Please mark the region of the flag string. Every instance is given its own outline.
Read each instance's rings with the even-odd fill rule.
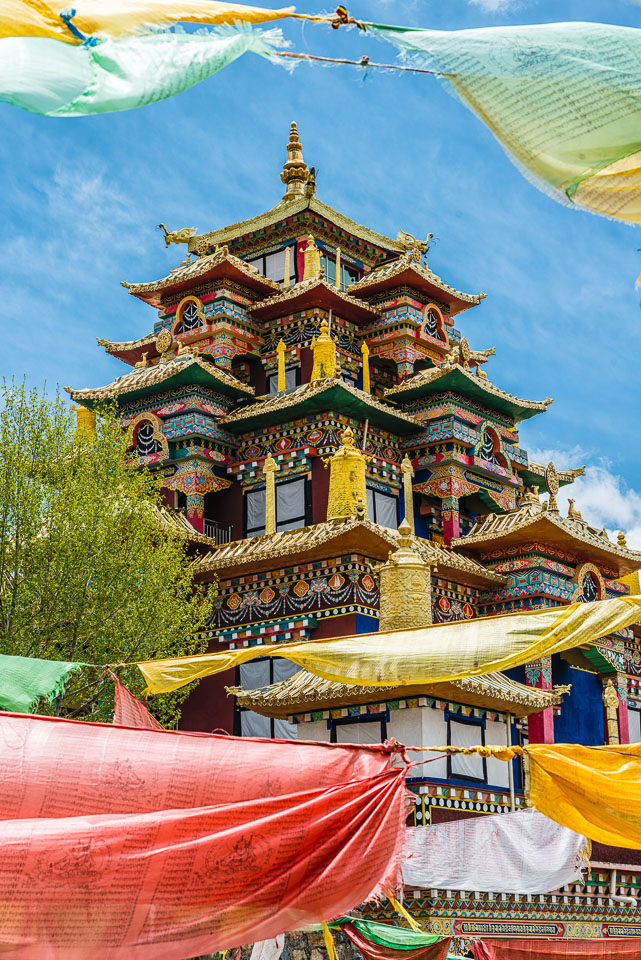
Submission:
[[[444,74],[434,70],[397,64],[387,64],[372,62],[368,56],[364,56],[359,60],[354,60],[319,56],[315,55],[291,52],[283,52],[279,51],[273,57],[278,58],[284,57],[312,61],[316,61],[341,65],[350,65],[365,68],[372,68],[432,75],[446,77],[450,74]]]

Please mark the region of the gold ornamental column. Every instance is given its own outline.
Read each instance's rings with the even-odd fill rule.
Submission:
[[[411,532],[409,524],[404,519],[399,527],[400,538],[398,549],[389,555],[387,562],[380,568],[380,608],[379,631],[399,630],[428,625],[432,623],[431,592],[431,566],[412,549]]]
[[[265,535],[276,534],[276,506],[275,483],[275,473],[279,469],[278,465],[270,454],[265,460],[263,468],[266,482],[265,513]]]
[[[356,516],[358,511],[364,506],[364,515],[367,517],[366,460],[362,452],[355,448],[352,429],[348,426],[343,433],[342,445],[330,459],[330,474],[327,515],[327,520]]]
[[[602,697],[606,713],[607,729],[607,744],[619,744],[620,740],[618,712],[620,702],[617,690],[613,683],[612,679],[608,679],[606,684],[604,685]]]
[[[84,407],[80,406],[76,408],[76,438],[95,439],[97,435],[96,420],[96,415],[94,411]]]
[[[285,361],[286,348],[283,340],[281,338],[277,346],[277,392],[281,392],[285,390],[286,386]]]
[[[414,471],[410,460],[406,453],[401,464],[401,469],[403,476],[405,518],[410,528],[410,533],[414,536],[415,530],[412,480]]]
[[[362,388],[364,392],[369,393],[371,392],[370,382],[369,355],[370,351],[366,342],[363,342],[361,347],[362,359]]]

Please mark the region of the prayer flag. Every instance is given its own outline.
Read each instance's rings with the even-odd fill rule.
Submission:
[[[114,702],[114,724],[132,727],[154,729],[163,729],[162,725],[152,716],[144,705],[132,695],[128,689],[111,673],[115,683]]]
[[[43,698],[50,702],[62,693],[70,675],[81,667],[82,663],[45,660],[34,658],[0,655],[0,710],[22,713],[31,713],[36,709],[39,699]]]
[[[536,809],[528,808],[512,813],[476,817],[434,825],[411,828],[407,831],[406,851],[409,855],[403,866],[404,881],[407,887],[489,891],[497,893],[543,894],[580,880],[588,865],[588,842],[585,837],[549,819]]]
[[[473,943],[474,960],[558,960],[613,960],[641,960],[641,946],[633,942],[608,937],[604,939],[584,940],[569,939],[551,940],[542,939],[522,940],[478,940]]]
[[[440,936],[386,924],[350,918],[349,922],[340,921],[340,928],[357,948],[366,960],[446,960],[448,950],[451,940]]]
[[[25,819],[41,817],[82,817],[107,814],[140,814],[162,809],[203,807],[227,802],[231,804],[306,790],[310,785],[326,787],[387,772],[391,769],[396,747],[392,744],[358,746],[267,740],[161,730],[138,729],[42,717],[0,714],[0,819]]]
[[[69,10],[73,9],[73,15],[60,15],[65,7],[60,3],[55,4],[42,0],[3,0],[0,11],[0,37],[35,36],[61,40],[76,45],[82,40],[76,33],[89,37],[95,35],[116,37],[146,25],[191,22],[209,25],[267,22],[291,16],[296,8],[290,7],[274,10],[215,0],[75,0]]]
[[[161,31],[101,40],[94,45],[71,45],[43,36],[7,37],[0,39],[0,101],[42,115],[54,117],[74,117],[132,109],[169,98],[208,78],[246,52],[269,57],[281,40],[280,30],[222,29],[202,32]]]
[[[0,955],[8,960],[47,956],[48,960],[158,960],[176,960],[239,946],[333,917],[398,887],[406,813],[405,768],[401,767],[370,778],[240,801],[228,798],[213,806],[179,809],[157,809],[152,812],[7,820],[0,821],[0,902]],[[261,768],[268,768],[269,745],[263,743]],[[150,734],[164,741],[164,733]],[[27,777],[20,780],[30,790]]]
[[[351,637],[258,646],[191,657],[142,662],[138,665],[146,680],[149,693],[169,692],[199,678],[220,672],[259,657],[277,656],[285,658],[314,674],[337,682],[369,686],[390,686],[434,683],[505,670],[603,637],[641,620],[641,595],[586,603],[576,603],[563,607],[401,630],[358,635]]]
[[[413,55],[447,79],[462,101],[487,125],[522,172],[548,194],[565,203],[574,203],[602,214],[634,222],[641,221],[641,29],[600,23],[571,22],[445,31],[414,29],[371,24],[367,27],[405,52]]]
[[[531,803],[540,811],[551,819],[598,842],[618,847],[641,848],[641,743],[600,747],[588,747],[575,744],[531,744],[525,749],[529,758]]]

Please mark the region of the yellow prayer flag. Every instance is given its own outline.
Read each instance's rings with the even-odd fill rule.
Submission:
[[[71,23],[84,36],[106,36],[115,37],[146,25],[173,24],[181,21],[213,25],[241,23],[254,24],[295,16],[293,7],[272,10],[219,0],[75,0],[70,6],[76,11]],[[79,40],[66,25],[59,13],[65,9],[63,4],[53,4],[44,0],[4,0],[0,6],[0,37],[34,36],[51,38],[77,44]]]
[[[533,744],[525,748],[530,762],[530,797],[533,806],[550,819],[595,841],[610,845],[640,849],[641,845],[641,743],[603,747],[589,747],[572,744]]]
[[[283,657],[318,676],[343,683],[368,686],[393,686],[435,683],[504,670],[601,638],[641,620],[641,596],[632,596],[529,612],[428,626],[406,630],[364,634],[350,637],[259,646],[199,656],[137,663],[152,694],[169,692],[200,678],[226,670],[256,658],[270,656]]]

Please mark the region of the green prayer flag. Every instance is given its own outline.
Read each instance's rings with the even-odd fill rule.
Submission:
[[[512,159],[535,184],[562,202],[577,204],[603,214],[635,222],[641,222],[641,29],[600,23],[573,22],[446,31],[415,29],[370,24],[367,28],[446,78],[462,101],[489,127]]]
[[[171,97],[204,80],[249,51],[269,58],[283,38],[278,29],[264,31],[238,27],[188,33],[178,29],[149,32],[99,40],[93,45],[74,45],[45,37],[29,36],[0,38],[0,101],[42,115],[60,117],[72,117],[132,109]]]
[[[33,713],[40,698],[45,698],[49,702],[62,693],[65,685],[71,674],[82,666],[82,663],[44,660],[34,658],[0,655],[0,709],[8,712],[25,713]]]
[[[414,951],[425,946],[430,946],[443,940],[442,936],[435,934],[430,934],[420,930],[416,932],[408,927],[394,926],[387,924],[353,918],[342,918],[331,925],[338,926],[344,924],[350,924],[367,940],[393,950],[403,950]]]

